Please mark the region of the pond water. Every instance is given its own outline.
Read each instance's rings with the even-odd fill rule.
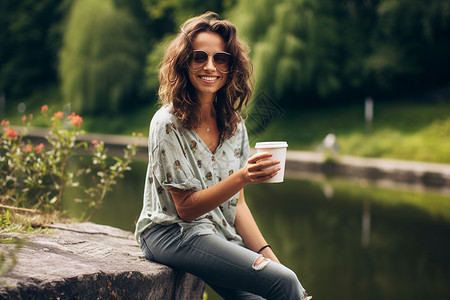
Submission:
[[[246,199],[263,233],[282,263],[293,269],[313,299],[344,299],[348,300],[375,299],[392,300],[407,299],[450,299],[450,193],[446,190],[407,186],[379,186],[369,181],[318,177],[314,175],[303,174],[300,178],[292,176],[283,183],[250,185],[246,189]],[[142,205],[143,181],[145,177],[145,163],[134,163],[133,168],[106,199],[103,209],[94,217],[93,222],[109,225],[132,231]],[[220,299],[207,288],[208,299]]]

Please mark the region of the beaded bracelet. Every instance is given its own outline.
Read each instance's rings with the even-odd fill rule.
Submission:
[[[262,251],[266,248],[269,247],[270,248],[272,247],[268,244],[264,246],[258,251],[257,252],[259,255],[261,252]]]

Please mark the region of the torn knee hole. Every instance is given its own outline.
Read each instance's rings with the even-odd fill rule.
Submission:
[[[260,270],[263,269],[268,263],[270,261],[261,254],[255,260],[252,265],[253,269],[258,270]]]

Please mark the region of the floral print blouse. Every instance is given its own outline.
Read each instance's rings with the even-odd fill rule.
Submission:
[[[215,209],[197,218],[191,222],[183,221],[178,215],[169,190],[171,188],[196,191],[205,189],[214,185],[241,168],[245,166],[250,152],[247,132],[244,122],[238,123],[237,132],[229,139],[221,141],[215,152],[211,151],[195,131],[185,129],[171,112],[169,107],[162,107],[156,113],[151,121],[148,142],[149,160],[144,191],[143,208],[137,223],[135,233],[136,239],[140,244],[140,236],[143,231],[156,224],[167,225],[178,223],[181,227],[186,228],[197,226],[197,231],[201,234],[216,233],[231,241],[242,244],[242,239],[236,232],[234,224],[239,193],[228,199]]]

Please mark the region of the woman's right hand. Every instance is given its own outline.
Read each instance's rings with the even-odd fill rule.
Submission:
[[[272,153],[268,152],[258,153],[250,157],[247,162],[246,166],[242,169],[245,182],[248,183],[256,183],[264,181],[276,176],[278,172],[281,168],[279,166],[273,167],[281,162],[279,160],[269,159],[272,157]]]

